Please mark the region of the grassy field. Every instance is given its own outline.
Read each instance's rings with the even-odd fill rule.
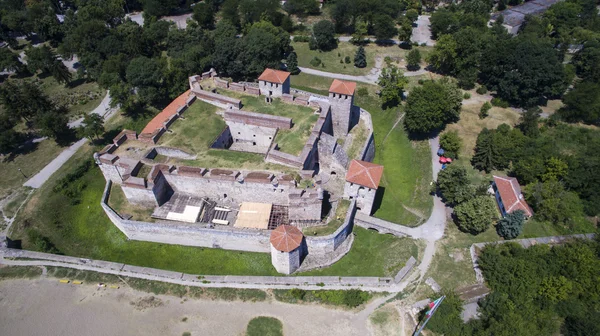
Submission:
[[[398,47],[397,45],[389,46],[379,46],[373,43],[364,46],[367,59],[367,66],[364,68],[356,68],[354,65],[354,58],[358,47],[348,42],[340,42],[337,49],[325,52],[316,50],[310,50],[307,42],[291,42],[298,57],[298,65],[302,67],[312,68],[328,72],[353,75],[367,75],[376,64],[376,58],[380,57],[382,61],[386,57],[390,57],[394,61],[398,62],[399,67],[405,66],[405,58],[409,51]],[[418,47],[421,53],[423,59],[428,55],[431,49],[430,47]],[[311,65],[310,61],[315,57],[319,58],[323,65],[315,66]],[[347,55],[350,59],[350,63],[344,63]]]
[[[64,105],[68,108],[71,119],[77,119],[80,115],[89,113],[99,105],[106,94],[106,90],[100,88],[98,84],[94,82],[86,82],[83,80],[73,80],[71,86],[66,86],[57,82],[52,76],[42,78],[38,78],[38,82],[42,91],[48,95],[52,101]]]
[[[369,316],[369,322],[373,329],[373,336],[397,336],[404,335],[400,327],[401,323],[401,318],[400,314],[396,308],[390,305],[388,305],[378,309]]]
[[[363,148],[369,134],[369,131],[366,126],[363,120],[360,120],[358,124],[351,130],[350,135],[352,138],[352,142],[347,148],[347,154],[350,159],[357,159]]]
[[[10,279],[25,278],[33,278],[42,275],[42,269],[34,266],[0,266],[0,280]]]
[[[460,116],[460,120],[456,123],[450,124],[446,127],[446,131],[456,130],[464,142],[461,151],[461,156],[470,159],[473,155],[477,137],[483,128],[494,129],[501,124],[506,123],[513,126],[518,122],[520,115],[512,109],[508,108],[493,107],[489,112],[489,116],[483,119],[479,119],[479,111],[484,102],[478,102],[463,105]]]
[[[53,140],[47,139],[36,144],[32,144],[30,148],[23,152],[10,157],[6,157],[0,161],[0,169],[2,172],[2,177],[0,180],[0,199],[5,197],[20,187],[23,183],[36,174],[53,159],[65,149],[56,144]],[[17,169],[21,169],[22,173]]]
[[[254,318],[250,320],[247,327],[246,336],[283,336],[283,325],[281,321],[275,318],[271,317],[260,316]]]
[[[125,196],[120,185],[112,184],[108,203],[111,208],[116,211],[119,215],[123,216],[128,215],[133,216],[129,219],[150,222],[154,222],[154,219],[150,217],[150,216],[154,208],[151,208],[133,204],[128,201]]]
[[[411,255],[417,259],[422,251],[418,242],[409,238],[399,238],[389,235],[382,235],[378,233],[355,226],[354,229],[355,239],[352,248],[349,253],[340,260],[328,268],[310,271],[299,274],[304,276],[308,275],[323,276],[350,274],[357,276],[395,276],[398,271],[403,267]]]

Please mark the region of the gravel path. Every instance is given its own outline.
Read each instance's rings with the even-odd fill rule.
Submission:
[[[424,15],[420,15],[415,23],[417,25],[413,29],[411,39],[412,42],[416,42],[420,45],[424,43],[428,46],[435,46],[435,41],[431,39],[430,16]]]

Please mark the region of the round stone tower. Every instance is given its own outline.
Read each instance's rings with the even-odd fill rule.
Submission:
[[[272,231],[270,238],[272,263],[273,265],[279,273],[287,274],[291,274],[299,268],[302,255],[303,255],[303,241],[304,237],[301,231],[296,227],[289,225],[281,225]]]

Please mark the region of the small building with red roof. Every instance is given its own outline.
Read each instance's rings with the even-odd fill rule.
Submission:
[[[267,68],[263,72],[258,78],[260,94],[270,97],[280,97],[284,94],[290,94],[290,74],[289,72]]]
[[[346,176],[346,181],[344,191],[344,198],[351,200],[355,198],[357,207],[363,214],[371,215],[376,193],[383,173],[383,166],[369,162],[357,160],[351,160]]]
[[[493,176],[492,188],[494,192],[498,206],[503,217],[507,214],[519,210],[524,211],[526,217],[530,217],[533,216],[533,212],[531,208],[525,200],[521,191],[521,188],[516,178],[512,177]]]
[[[300,230],[294,226],[288,225],[280,225],[271,232],[270,239],[272,264],[280,274],[290,274],[297,270],[300,266],[301,260],[304,254],[304,236]]]

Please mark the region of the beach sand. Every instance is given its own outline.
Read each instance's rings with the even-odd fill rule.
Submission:
[[[100,288],[93,284],[76,285],[59,283],[55,278],[39,278],[31,280],[5,280],[0,282],[0,335],[49,335],[88,335],[92,336],[117,335],[181,335],[185,332],[189,332],[193,335],[244,335],[248,321],[257,316],[271,316],[282,320],[285,336],[300,335],[304,336],[317,335],[339,336],[363,335],[365,331],[364,321],[357,321],[355,313],[336,309],[330,309],[315,305],[294,305],[271,301],[253,303],[237,301],[232,302],[191,299],[187,300],[172,296],[156,295],[131,289],[123,286],[119,289]]]

